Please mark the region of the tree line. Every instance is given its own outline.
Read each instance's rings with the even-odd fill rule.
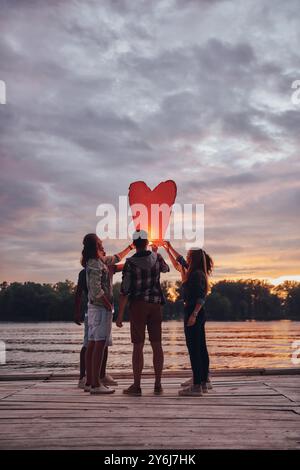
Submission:
[[[293,320],[300,320],[300,283],[287,281],[280,285],[274,286],[266,281],[256,280],[239,280],[235,281],[223,280],[213,284],[205,304],[208,319],[219,321],[270,320],[288,319]],[[4,282],[0,284],[0,321],[28,322],[51,321],[72,321],[74,314],[74,297],[76,285],[71,281],[67,280],[53,284],[43,284],[31,282],[20,283],[16,282],[10,283]],[[181,293],[181,282],[162,281],[162,287],[166,300],[164,307],[164,320],[176,320],[182,318],[183,310],[183,303]],[[115,311],[117,314],[120,287],[120,283],[115,283],[113,287],[114,293]],[[82,307],[84,312],[86,298]]]

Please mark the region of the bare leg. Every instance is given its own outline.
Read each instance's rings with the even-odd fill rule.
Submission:
[[[151,344],[153,352],[153,363],[155,375],[155,386],[160,386],[161,384],[161,379],[163,368],[164,360],[164,356],[162,347],[161,342],[152,342]]]
[[[80,379],[82,379],[86,374],[85,360],[86,352],[87,349],[84,345],[81,349],[80,354]]]
[[[134,343],[133,346],[132,363],[134,379],[134,384],[136,387],[140,387],[141,383],[141,378],[144,362],[143,351],[144,343]]]
[[[89,341],[86,353],[86,385],[91,385],[92,381],[92,359],[94,350],[95,342],[93,341]]]
[[[106,368],[108,356],[108,347],[105,347],[104,349],[102,362],[100,372],[100,379],[104,379],[104,378],[106,374]]]
[[[95,345],[93,350],[92,361],[92,380],[91,384],[93,388],[95,387],[99,387],[100,385],[99,378],[101,365],[102,363],[103,356],[105,344],[105,341],[95,341]]]

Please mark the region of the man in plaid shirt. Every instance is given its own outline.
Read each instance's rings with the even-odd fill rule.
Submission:
[[[163,366],[163,353],[161,341],[162,307],[165,301],[160,284],[160,272],[165,273],[169,271],[169,267],[160,254],[157,253],[157,246],[152,246],[152,252],[147,249],[149,244],[146,231],[136,231],[133,237],[133,243],[136,249],[136,254],[127,259],[124,267],[121,288],[120,304],[118,317],[116,322],[118,327],[122,327],[124,311],[128,300],[129,300],[129,313],[131,336],[131,340],[133,344],[133,355],[132,359],[134,379],[134,384],[124,391],[125,394],[137,396],[141,396],[141,378],[143,367],[143,350],[145,338],[145,330],[147,325],[149,337],[153,352],[153,360],[155,375],[155,380],[154,393],[158,395],[162,394],[161,378]]]

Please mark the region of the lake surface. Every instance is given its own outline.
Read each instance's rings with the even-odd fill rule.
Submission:
[[[263,322],[252,322],[207,322],[206,327],[208,346],[212,369],[241,368],[271,368],[278,367],[283,368],[300,367],[300,364],[293,364],[291,359],[293,350],[292,345],[293,341],[300,340],[300,322],[285,321]],[[83,326],[79,327],[73,323],[59,322],[55,323],[0,323],[0,339],[6,343],[6,364],[0,366],[1,369],[27,372],[36,371],[74,372],[78,369],[79,355],[83,333]],[[163,324],[163,343],[165,354],[165,369],[170,370],[189,369],[189,362],[183,332],[182,323],[177,321],[171,321]],[[110,349],[109,360],[108,364],[110,369],[118,371],[131,369],[131,354],[132,348],[129,335],[129,324],[125,323],[121,330],[113,326],[113,333],[114,345]],[[151,369],[152,365],[151,348],[148,340],[145,345],[145,369]]]

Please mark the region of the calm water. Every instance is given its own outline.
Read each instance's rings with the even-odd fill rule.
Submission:
[[[208,346],[211,360],[211,368],[216,369],[224,368],[271,367],[298,367],[291,362],[292,342],[300,339],[300,322],[282,321],[269,322],[208,322],[206,326]],[[1,366],[2,369],[30,371],[30,370],[70,372],[77,370],[83,332],[83,328],[71,323],[40,323],[34,324],[0,323],[0,340],[5,341],[7,354],[7,364]],[[163,340],[165,355],[165,368],[170,370],[190,368],[186,349],[181,322],[172,321],[163,324]],[[129,325],[125,324],[122,329],[113,328],[114,346],[110,348],[109,369],[120,370],[129,369],[131,365],[131,346],[129,338]],[[145,369],[151,368],[152,362],[150,353],[151,347],[146,341],[145,350]]]

